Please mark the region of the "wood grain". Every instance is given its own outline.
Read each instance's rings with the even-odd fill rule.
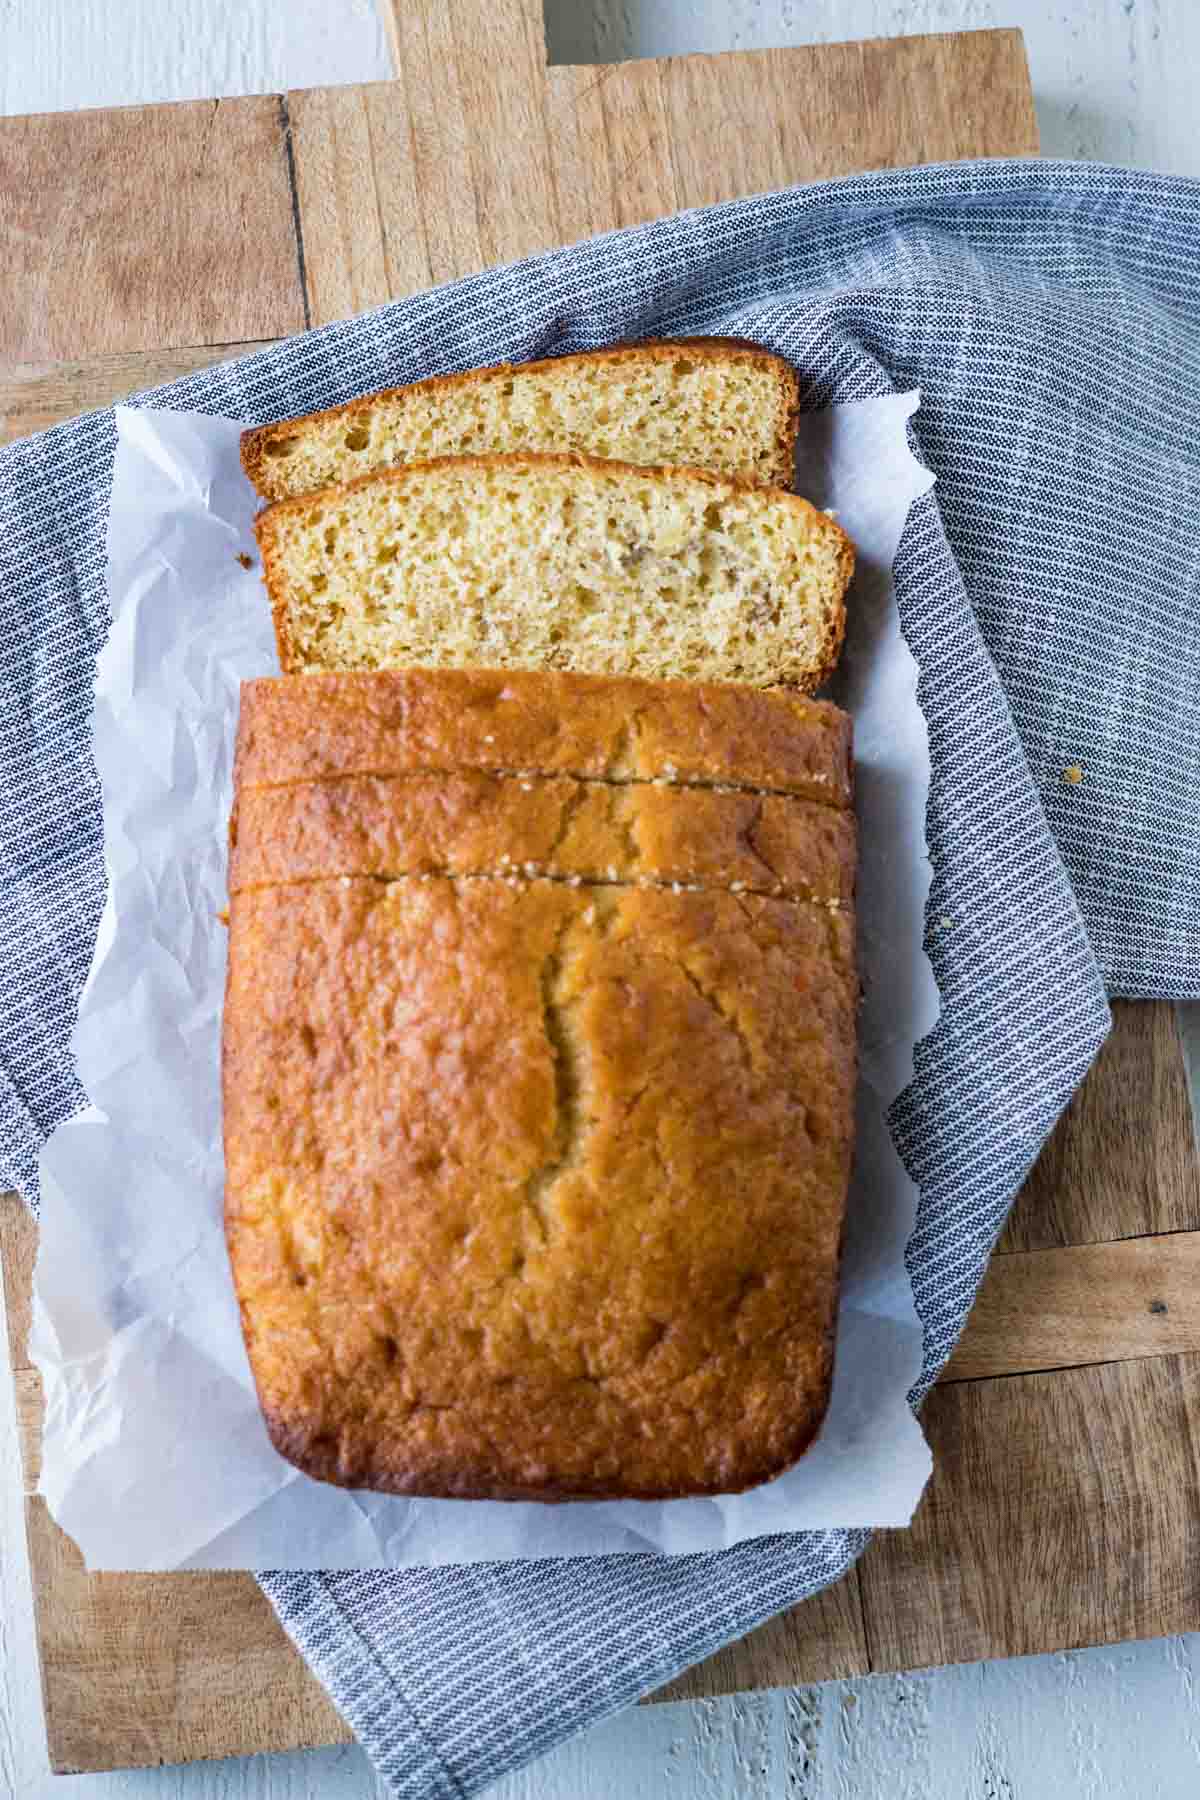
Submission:
[[[1175,1009],[1167,1002],[1113,1002],[1114,1030],[1094,1066],[1066,1110],[1018,1198],[998,1247],[1002,1251],[1030,1250],[1200,1228],[1200,1174],[1186,1072]]]
[[[960,1382],[933,1390],[923,1414],[934,1457],[934,1476],[909,1532],[879,1532],[859,1565],[872,1670],[881,1671],[1016,1655],[1191,1631],[1200,1626],[1200,1562],[1194,1552],[1200,1505],[1200,1356],[1172,1355],[998,1380]]]
[[[0,1278],[3,1282],[10,1367],[16,1375],[34,1372],[28,1349],[32,1318],[32,1289],[37,1246],[37,1227],[17,1193],[0,1195]]]
[[[415,292],[435,280],[433,253],[419,200],[410,121],[405,109],[395,106],[392,84],[310,90],[288,97],[299,215],[303,222],[308,312],[315,324],[367,310],[394,295]],[[386,165],[387,180],[376,186],[376,169]],[[453,212],[441,215],[453,231],[458,216]],[[337,244],[336,255],[325,247]],[[449,180],[449,166],[441,172]]]
[[[668,119],[663,65],[652,59],[599,67],[556,66],[549,69],[547,125],[552,140],[557,214],[563,241],[569,242],[672,213],[678,205],[672,141]]]
[[[550,149],[546,128],[546,57],[542,0],[442,0],[435,6],[410,4],[408,0],[385,0],[382,9],[392,46],[397,88],[403,91],[413,123],[421,190],[474,217],[483,267],[519,258],[558,243]],[[445,116],[455,121],[455,142],[462,154],[440,176],[430,167],[431,155],[441,153]]]
[[[312,323],[323,323],[534,250],[749,190],[927,157],[1036,152],[1036,130],[1020,33],[1002,31],[545,71],[543,105],[535,107],[477,62],[496,63],[495,15],[481,35],[463,0],[454,8],[405,5],[391,21],[402,59],[397,82],[300,91],[289,96],[0,121],[0,249],[10,276],[0,287],[0,428],[6,441]],[[87,235],[81,258],[49,255],[54,209],[73,188],[47,182],[51,167],[87,183],[71,233]],[[710,104],[746,121],[735,158],[711,159]],[[128,232],[130,166],[143,142],[147,164],[134,237]],[[537,8],[522,1],[518,61],[528,64]],[[532,146],[534,179],[523,185],[510,167],[515,145]],[[2,188],[6,174],[30,184],[23,215]],[[987,90],[995,103],[965,136],[977,93]],[[491,125],[467,127],[482,94]],[[296,243],[290,176],[304,241]],[[190,195],[186,225],[178,192]]]
[[[40,1498],[29,1502],[27,1529],[35,1599],[48,1745],[55,1773],[93,1771],[350,1742],[352,1734],[317,1680],[286,1639],[268,1601],[249,1573],[195,1573],[170,1579],[139,1574],[88,1574],[72,1541],[55,1526]],[[52,1609],[42,1603],[47,1593],[56,1597]]]
[[[997,31],[954,37],[936,35],[823,46],[806,71],[803,105],[796,105],[794,50],[673,58],[661,65],[678,205],[699,207],[739,194],[844,173],[851,149],[846,128],[853,121],[853,149],[864,167],[887,167],[982,154],[1038,154],[1038,136],[1021,33]],[[857,121],[870,120],[870,137],[864,140]],[[1003,153],[976,146],[1004,145]]]
[[[1200,1353],[1200,1232],[1176,1232],[1166,1236],[994,1256],[959,1345],[942,1377],[943,1382],[1160,1356],[1176,1352]]]
[[[273,97],[0,119],[0,363],[34,362],[104,353],[261,340],[301,329],[304,315],[281,106]]]
[[[549,69],[549,119],[560,231],[565,240],[634,224],[682,207],[711,204],[744,194],[864,169],[987,154],[1038,154],[1038,136],[1021,33],[992,31],[626,63],[598,67]]]
[[[114,404],[132,393],[157,386],[209,366],[265,347],[261,344],[231,343],[171,350],[122,352],[100,357],[56,362],[7,364],[0,360],[0,444],[34,434],[75,415]]]
[[[867,168],[968,155],[1037,153],[1037,130],[1020,32],[979,32],[544,71],[540,63],[540,9],[535,0],[510,0],[481,10],[476,0],[431,7],[391,0],[385,8],[397,57],[396,83],[291,94],[289,106],[310,316],[317,323],[579,237],[742,194]],[[501,30],[513,50],[509,64],[496,51]]]
[[[469,0],[445,0],[439,5],[384,6],[396,63],[396,81],[353,88],[316,89],[288,96],[310,316],[321,323],[496,263],[506,262],[560,242],[546,122],[545,69],[540,0],[491,0],[486,9]]]

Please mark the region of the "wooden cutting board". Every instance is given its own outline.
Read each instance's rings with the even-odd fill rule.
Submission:
[[[243,99],[0,120],[0,437],[15,437],[260,343],[512,257],[691,205],[869,167],[1038,149],[1021,36],[995,32],[547,71],[538,0],[395,0],[395,82]],[[1200,1572],[1189,1552],[1198,1516],[1195,1446],[1200,1442],[1200,1188],[1177,1033],[1167,1006],[1122,1007],[1113,1040],[1047,1149],[1018,1206],[953,1369],[925,1410],[938,1470],[911,1534],[882,1534],[848,1580],[708,1661],[666,1691],[672,1698],[1178,1631],[1200,1624]],[[35,1493],[42,1402],[25,1350],[34,1231],[15,1198],[0,1203],[11,1351],[21,1415],[36,1612],[51,1762],[57,1770],[93,1770],[343,1741],[348,1729],[290,1646],[249,1575],[89,1575]]]

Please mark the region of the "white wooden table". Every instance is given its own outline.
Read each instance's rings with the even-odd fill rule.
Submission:
[[[497,1800],[965,1800],[1193,1800],[1200,1794],[1200,1639],[1199,1635],[1110,1649],[639,1710],[610,1721],[494,1790]],[[1200,90],[1200,6],[1186,0],[912,0],[545,0],[551,60],[576,62],[999,25],[1019,25],[1025,32],[1046,155],[1095,158],[1200,176],[1195,97]],[[0,113],[48,111],[387,78],[391,70],[372,0],[0,0]],[[11,1388],[0,1380],[0,1800],[60,1800],[77,1789],[84,1800],[363,1800],[379,1789],[357,1748],[122,1774],[53,1779],[45,1770]],[[1187,1022],[1200,1064],[1199,1007]]]

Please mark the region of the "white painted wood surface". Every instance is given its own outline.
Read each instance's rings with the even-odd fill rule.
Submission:
[[[1195,1800],[1200,1791],[1200,1635],[1154,1643],[631,1712],[608,1722],[492,1791],[501,1800],[941,1800]],[[1188,0],[836,0],[547,0],[547,32],[553,61],[578,61],[1016,24],[1026,33],[1045,151],[1200,176],[1195,110],[1200,84],[1200,7]],[[0,0],[0,113],[58,110],[387,78],[390,69],[373,0]],[[56,1779],[46,1774],[10,1383],[0,1378],[0,1800],[272,1800],[365,1800],[382,1792],[357,1748],[124,1774]],[[1188,1009],[1187,1034],[1200,1064],[1200,1008]]]

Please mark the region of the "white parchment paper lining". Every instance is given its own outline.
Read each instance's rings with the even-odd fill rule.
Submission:
[[[919,404],[916,393],[843,406],[801,420],[799,490],[835,510],[859,549],[838,698],[854,713],[860,835],[859,928],[864,986],[856,1168],[849,1207],[832,1403],[819,1443],[791,1472],[747,1494],[712,1500],[558,1505],[411,1500],[337,1490],[304,1477],[275,1454],[261,1422],[241,1337],[224,1247],[218,1057],[225,951],[225,851],[239,682],[277,669],[251,525],[257,501],[238,464],[239,423],[188,413],[121,408],[108,538],[112,631],[99,659],[94,748],[103,790],[109,893],[73,1045],[92,1110],[59,1128],[41,1156],[43,1203],[31,1349],[46,1386],[41,1492],[92,1568],[404,1566],[652,1550],[675,1554],[723,1548],[754,1536],[810,1528],[907,1524],[930,1470],[929,1453],[905,1397],[921,1366],[920,1334],[903,1259],[917,1198],[887,1135],[885,1109],[912,1076],[912,1046],[936,1021],[939,1001],[921,944],[929,875],[923,830],[930,768],[913,662],[901,638],[889,572],[910,503],[932,483],[907,450],[905,422]]]

